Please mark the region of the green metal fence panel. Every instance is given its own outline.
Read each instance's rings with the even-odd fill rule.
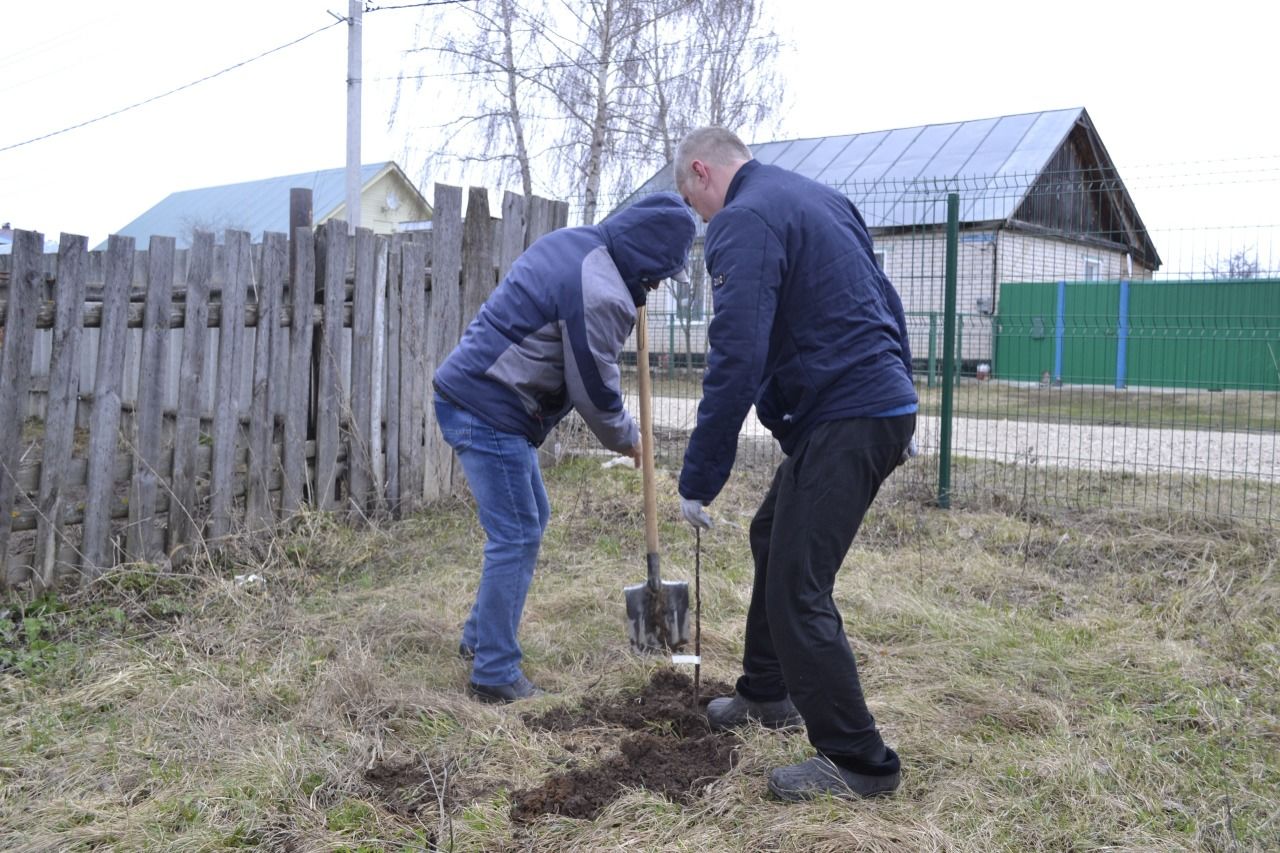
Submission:
[[[1157,387],[1280,391],[1280,280],[1241,281],[1130,282],[1128,292],[1126,359],[1117,359],[1124,288],[1120,282],[1015,282],[1001,284],[994,371],[998,378],[1020,381],[1050,380],[1068,384],[1096,384],[1120,387]],[[1058,292],[1063,292],[1063,316],[1058,316]]]
[[[1280,279],[1241,281],[1135,282],[1131,289],[1129,361],[1129,384],[1139,386],[1280,391]]]

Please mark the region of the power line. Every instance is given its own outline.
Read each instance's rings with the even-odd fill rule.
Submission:
[[[467,2],[475,2],[475,0],[429,0],[429,2],[422,2],[389,6],[375,6],[370,2],[365,2],[364,12],[367,13],[388,10],[402,9],[446,5],[452,5]]]
[[[203,83],[302,42],[332,27],[345,22],[344,19],[329,24],[291,41],[203,77],[165,92],[111,112],[73,125],[20,142],[0,147],[0,153],[60,135],[124,113]],[[460,2],[460,0],[448,0],[448,2]],[[444,2],[444,0],[435,0],[435,2]]]

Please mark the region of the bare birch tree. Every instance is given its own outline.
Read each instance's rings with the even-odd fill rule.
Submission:
[[[472,111],[452,118],[438,127],[442,139],[434,145],[428,161],[456,160],[464,164],[480,164],[495,170],[499,179],[518,174],[525,197],[533,195],[533,158],[529,137],[540,133],[531,109],[544,90],[539,78],[546,73],[539,52],[545,7],[529,0],[480,0],[459,7],[468,22],[463,25],[441,23],[447,19],[439,17],[433,31],[445,32],[438,45],[425,45],[415,50],[440,55],[454,74],[422,75],[403,79],[430,79],[461,80]],[[399,91],[390,117],[393,124],[400,104]]]
[[[701,118],[695,123],[722,126],[736,131],[759,128],[770,120],[782,102],[784,91],[783,83],[774,61],[781,49],[781,40],[775,31],[766,27],[761,0],[700,0],[696,5],[695,33],[705,59],[699,66],[702,76],[698,89],[700,100],[694,113]]]
[[[653,27],[640,51],[641,89],[649,97],[650,146],[662,155],[660,164],[672,161],[676,144],[688,130],[701,125],[719,125],[738,132],[757,131],[771,121],[783,100],[784,88],[775,61],[781,47],[781,38],[766,24],[761,0],[688,0],[670,13],[663,28]],[[647,0],[658,5],[663,0]]]
[[[780,45],[777,35],[765,27],[760,0],[560,0],[548,7],[539,0],[480,0],[463,6],[451,25],[434,27],[436,32],[455,33],[418,50],[444,59],[455,75],[425,74],[420,78],[465,80],[468,97],[466,112],[440,125],[435,159],[487,167],[485,179],[517,172],[526,196],[539,184],[564,197],[576,197],[582,223],[592,223],[641,178],[670,160],[679,137],[693,126],[715,122],[739,131],[755,128],[774,113],[782,93],[773,61]]]
[[[614,187],[631,179],[634,158],[626,155],[642,146],[645,135],[643,118],[647,106],[638,69],[644,32],[670,16],[671,10],[683,6],[683,0],[562,0],[565,19],[574,21],[574,30],[569,36],[548,30],[546,41],[558,55],[548,78],[549,89],[562,114],[563,123],[556,155],[560,172],[572,182],[581,202],[581,221],[585,224],[595,222],[607,173]]]

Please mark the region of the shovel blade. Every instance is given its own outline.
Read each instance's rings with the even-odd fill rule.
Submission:
[[[633,651],[651,653],[680,649],[690,642],[688,618],[689,602],[689,583],[681,581],[662,581],[659,590],[654,590],[647,582],[624,588],[630,644]]]

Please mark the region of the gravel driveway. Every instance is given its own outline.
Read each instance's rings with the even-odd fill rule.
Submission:
[[[1251,479],[1273,484],[1280,481],[1280,440],[1275,432],[1229,432],[962,418],[953,422],[952,447],[954,454],[1010,462],[1016,461],[1136,474],[1172,473],[1231,479]],[[696,422],[696,399],[657,396],[653,405],[654,428],[689,432]],[[923,451],[937,448],[940,441],[939,417],[921,417],[916,438]],[[743,427],[745,435],[767,437],[767,433],[751,410]],[[626,403],[630,411],[638,413],[638,399],[629,395]]]

